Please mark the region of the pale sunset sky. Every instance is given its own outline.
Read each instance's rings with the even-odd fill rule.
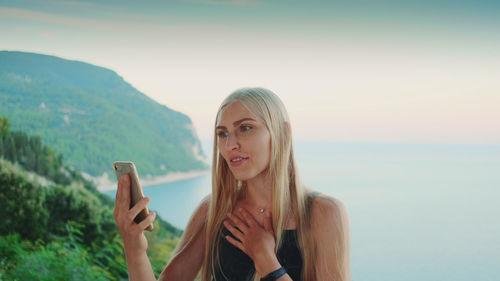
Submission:
[[[86,62],[114,70],[137,89],[158,102],[190,116],[201,139],[211,139],[216,110],[224,97],[237,88],[248,86],[262,86],[270,89],[281,97],[289,111],[296,140],[321,141],[500,144],[500,1],[344,1],[184,0],[156,1],[90,0],[0,1],[0,50],[36,52]]]

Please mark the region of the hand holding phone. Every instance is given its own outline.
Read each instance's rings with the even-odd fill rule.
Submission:
[[[133,162],[125,161],[116,161],[113,166],[118,180],[120,180],[120,177],[125,174],[129,174],[130,178],[130,204],[129,208],[132,208],[137,202],[141,200],[144,196],[141,186],[140,186],[138,174],[135,166]],[[149,209],[148,211],[147,205],[134,219],[135,223],[139,223],[146,218],[149,214]],[[153,231],[153,224],[150,224],[145,230],[149,231]]]

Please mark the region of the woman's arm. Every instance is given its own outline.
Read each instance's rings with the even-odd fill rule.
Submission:
[[[274,237],[274,232],[272,226],[272,220],[270,212],[264,213],[264,225],[260,225],[255,219],[247,210],[241,208],[234,213],[238,214],[228,214],[228,220],[224,221],[224,226],[238,239],[235,239],[228,235],[226,238],[230,243],[244,252],[251,258],[254,263],[256,272],[262,277],[265,277],[269,274],[281,268],[281,265],[274,251],[276,244]],[[275,280],[282,281],[293,281],[289,275],[286,273]]]
[[[323,195],[316,198],[312,207],[311,224],[311,230],[312,236],[317,245],[317,266],[318,280],[327,281],[350,281],[350,267],[349,224],[348,215],[345,207],[339,200]],[[263,226],[259,224],[249,212],[244,209],[240,209],[228,215],[228,219],[224,223],[225,227],[238,239],[235,239],[228,235],[226,238],[229,242],[247,254],[254,262],[257,271],[261,276],[265,276],[269,273],[277,269],[281,266],[274,252],[275,243],[270,214],[266,212]],[[292,280],[287,273],[278,279],[280,281],[290,281]]]
[[[134,222],[135,216],[149,203],[149,198],[145,197],[129,210],[130,200],[130,180],[128,175],[123,175],[119,181],[115,204],[114,216],[124,243],[127,266],[130,281],[140,280],[138,281],[156,280],[148,257],[146,253],[148,243],[144,233],[145,228],[153,222],[155,217],[155,213],[150,213],[142,222],[138,224]],[[195,279],[198,272],[201,267],[205,245],[204,233],[206,217],[208,210],[209,201],[204,199],[191,218],[172,259],[160,276],[160,280],[185,281],[191,281]]]
[[[264,213],[264,225],[260,225],[250,213],[246,209],[240,208],[232,214],[228,214],[228,219],[224,221],[224,225],[236,238],[236,239],[228,235],[225,237],[227,241],[248,255],[254,263],[255,269],[260,276],[265,276],[271,272],[281,267],[281,266],[274,251],[276,245],[270,212]]]
[[[350,261],[349,232],[349,222],[347,212],[345,207],[339,200],[324,195],[316,197],[312,209],[311,223],[313,228],[311,230],[313,238],[317,244],[317,279],[324,281],[350,281]],[[265,276],[271,272],[281,267],[281,266],[274,252],[274,248],[275,244],[270,215],[266,212],[263,226],[259,225],[252,215],[244,209],[236,211],[234,214],[230,214],[224,225],[238,240],[228,236],[226,238],[229,242],[247,254],[254,262],[257,271],[261,276]],[[281,281],[293,281],[287,273],[276,280]]]
[[[312,209],[312,230],[311,228],[313,238],[317,244],[317,252],[318,280],[351,281],[350,264],[350,235],[348,214],[343,203],[337,199],[323,195],[316,197]]]
[[[149,201],[149,197],[142,198],[133,208],[129,209],[130,203],[130,179],[128,174],[120,176],[115,202],[114,217],[119,229],[124,245],[129,278],[131,281],[140,280],[156,280],[149,260],[146,253],[148,245],[147,240],[144,235],[144,229],[154,221],[156,214],[152,212],[141,222],[138,224],[134,222],[134,219],[140,211],[146,207]]]

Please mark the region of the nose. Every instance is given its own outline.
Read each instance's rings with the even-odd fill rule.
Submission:
[[[230,134],[229,133],[224,142],[224,146],[227,151],[231,151],[239,148],[239,143],[236,135]]]

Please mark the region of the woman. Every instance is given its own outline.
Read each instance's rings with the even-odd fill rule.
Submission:
[[[271,91],[261,88],[245,88],[236,91],[225,99],[217,112],[215,130],[212,175],[212,194],[204,199],[192,216],[172,258],[160,276],[159,280],[178,281],[195,279],[201,268],[201,281],[239,280],[320,281],[334,280],[345,281],[350,280],[349,227],[347,214],[344,205],[336,199],[308,191],[300,182],[293,153],[291,131],[288,115],[282,101]],[[138,225],[133,219],[150,201],[146,197],[129,210],[129,180],[126,175],[119,179],[115,210],[115,216],[124,244],[130,280],[156,280],[146,253],[147,241],[143,233],[144,229],[155,220],[154,211]]]

